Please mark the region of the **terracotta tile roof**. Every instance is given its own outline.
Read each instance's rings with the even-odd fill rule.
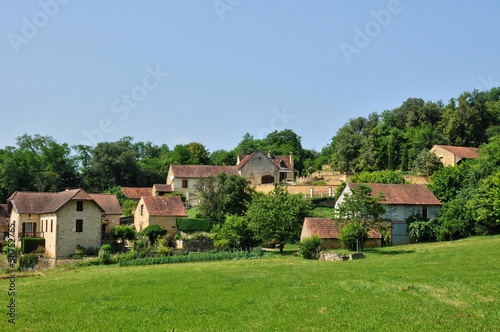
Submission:
[[[22,214],[31,213],[48,213],[55,212],[70,200],[87,201],[92,201],[103,211],[105,210],[91,197],[81,189],[73,189],[57,193],[35,192],[15,192],[8,200],[16,209],[18,213]]]
[[[316,235],[323,239],[335,239],[339,238],[339,227],[335,221],[331,219],[327,218],[305,218],[304,223],[304,227],[307,227],[310,235]],[[370,230],[368,234],[368,238],[377,239],[382,238],[379,232],[374,230]]]
[[[434,146],[439,147],[447,151],[452,153],[456,156],[460,158],[474,159],[479,158],[479,156],[477,152],[478,148],[468,147],[449,146],[441,145],[436,145]]]
[[[149,215],[158,216],[187,216],[185,208],[180,196],[151,196],[147,197],[142,197]]]
[[[121,215],[122,211],[116,195],[112,194],[89,194],[89,196],[97,202],[99,206],[100,206],[104,209],[104,213],[107,215]]]
[[[173,192],[171,185],[163,184],[154,184],[153,187],[153,191],[158,192]]]
[[[236,167],[239,171],[254,155],[258,152],[254,152],[254,153],[247,155],[242,154],[238,156],[240,163],[239,162],[237,166],[236,164]]]
[[[129,197],[131,199],[140,199],[141,197],[152,196],[152,188],[148,187],[120,187],[121,191],[123,192],[125,196]]]
[[[10,220],[10,216],[8,212],[8,205],[6,204],[0,204],[0,227],[8,227],[9,225]]]
[[[264,154],[276,167],[281,170],[292,170],[291,164],[290,161],[290,156],[271,155],[271,158]],[[249,155],[242,155],[244,154],[239,155],[240,161],[240,162],[236,167],[238,170],[242,168],[256,153],[261,151],[257,151]]]
[[[395,205],[442,205],[440,201],[433,195],[426,185],[422,184],[390,184],[368,183],[363,183],[372,189],[372,194],[376,195],[380,192],[384,193],[385,199],[384,204]],[[355,188],[359,187],[359,183],[348,183],[349,188]]]
[[[225,172],[230,175],[240,175],[235,166],[222,166],[200,165],[170,165],[170,169],[172,170],[172,174],[176,177],[181,178],[204,178],[208,177],[212,174],[214,176],[222,172]]]

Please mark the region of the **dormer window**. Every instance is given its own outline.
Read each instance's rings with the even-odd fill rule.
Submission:
[[[280,162],[280,166],[284,168],[285,166],[286,168],[286,165],[284,161],[282,159]]]
[[[77,201],[77,206],[76,210],[79,211],[83,211],[83,202],[81,201]]]

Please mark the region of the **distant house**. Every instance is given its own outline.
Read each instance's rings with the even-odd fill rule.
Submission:
[[[382,217],[392,221],[392,245],[410,244],[410,238],[408,235],[408,227],[405,220],[412,215],[419,214],[426,218],[435,218],[442,205],[440,201],[433,195],[426,185],[412,184],[391,184],[363,183],[372,189],[372,194],[376,195],[381,191],[384,195],[386,200],[382,203],[386,206],[387,211]],[[334,205],[336,209],[344,202],[346,193],[352,193],[351,189],[360,187],[358,183],[347,183]]]
[[[272,155],[270,150],[266,156],[261,151],[257,151],[248,155],[242,154],[238,155],[236,168],[242,177],[246,178],[249,184],[262,184],[277,183],[293,179],[297,176],[297,172],[294,168],[294,156],[292,152],[287,156],[282,156]]]
[[[157,224],[170,234],[177,234],[178,231],[177,226],[177,217],[188,217],[183,203],[180,196],[148,196],[141,198],[134,215],[134,224],[136,231],[140,232],[151,224]]]
[[[430,151],[430,152],[435,154],[440,160],[444,166],[453,166],[459,164],[465,160],[470,159],[475,159],[480,157],[477,152],[478,148],[464,147],[451,146],[439,145],[434,145]]]
[[[21,247],[21,239],[27,236],[32,237],[45,238],[45,248],[48,255],[52,257],[66,257],[74,253],[77,245],[100,248],[103,230],[107,224],[115,223],[121,212],[116,196],[112,195],[88,194],[80,188],[56,193],[40,192],[15,192],[8,200],[8,211],[10,215],[10,223],[15,225],[15,244]]]
[[[322,247],[325,249],[337,249],[342,247],[339,237],[339,228],[337,224],[334,220],[327,218],[305,218],[304,221],[301,233],[301,241],[316,235],[322,239],[323,239],[323,243]],[[372,230],[368,232],[368,238],[364,246],[365,248],[382,247],[382,237],[379,232]]]
[[[0,204],[0,241],[4,241],[8,240],[9,234],[9,220],[8,205],[6,204]]]
[[[103,235],[107,233],[114,227],[120,225],[120,218],[122,211],[116,196],[113,194],[87,194],[96,201],[96,203],[104,209],[104,212],[102,216],[102,229]]]
[[[235,166],[220,166],[198,165],[170,165],[169,171],[167,177],[167,185],[171,186],[173,191],[184,193],[191,202],[196,195],[196,191],[195,186],[199,178],[207,178],[211,175],[215,176],[222,172],[224,172],[230,175],[240,175]]]
[[[137,203],[140,201],[141,197],[156,196],[161,196],[167,193],[173,192],[173,188],[169,185],[165,184],[154,184],[153,187],[122,187],[120,188],[124,195],[131,199]]]

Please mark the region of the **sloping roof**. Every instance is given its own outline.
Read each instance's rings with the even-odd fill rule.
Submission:
[[[129,197],[131,199],[140,199],[141,197],[152,196],[152,188],[148,187],[120,187],[121,191],[123,192],[125,196]]]
[[[335,221],[331,219],[327,218],[305,218],[304,223],[304,227],[307,227],[308,231],[311,236],[316,235],[323,239],[335,239],[339,238],[339,227]],[[381,238],[381,234],[377,231],[371,229],[368,234],[368,238],[377,239]]]
[[[57,193],[35,192],[16,192],[8,199],[20,214],[33,213],[50,213],[58,210],[70,200],[87,201],[92,201],[103,211],[105,210],[91,197],[81,189],[73,189]]]
[[[6,204],[0,204],[0,227],[8,227],[9,225],[10,217],[8,211],[8,205]]]
[[[384,194],[385,198],[384,204],[395,205],[442,205],[440,201],[433,195],[426,185],[422,184],[390,184],[368,183],[362,183],[368,186],[372,189],[372,194],[377,196],[380,191]],[[359,188],[359,183],[348,183],[349,188]]]
[[[149,215],[158,216],[187,216],[185,208],[180,196],[151,196],[147,197],[142,197]]]
[[[170,169],[172,170],[172,174],[176,177],[181,178],[205,178],[211,175],[215,176],[221,172],[225,172],[230,175],[240,175],[237,170],[235,166],[222,166],[200,165],[170,165]]]
[[[438,147],[450,152],[456,156],[460,158],[474,159],[479,158],[479,156],[477,152],[478,148],[468,147],[449,146],[441,145],[435,145],[435,147]]]
[[[292,168],[290,160],[290,156],[273,155],[269,156],[264,154],[271,162],[281,170],[292,170]],[[248,155],[240,154],[238,157],[240,158],[240,162],[236,167],[238,170],[242,168],[256,153],[261,151],[258,151]]]
[[[121,215],[122,211],[116,195],[112,194],[89,194],[89,196],[97,202],[99,206],[100,206],[104,209],[104,213],[107,215]]]
[[[163,184],[154,184],[153,186],[153,190],[157,192],[173,192],[171,185]]]

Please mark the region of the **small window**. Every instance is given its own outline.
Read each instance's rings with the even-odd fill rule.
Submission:
[[[53,232],[53,220],[51,220],[51,232]]]
[[[83,232],[83,220],[79,219],[77,219],[76,222],[76,232]]]
[[[186,179],[187,180],[182,180],[182,188],[188,188],[188,180]]]
[[[48,232],[48,220],[46,220],[46,224],[45,231]]]
[[[427,219],[428,215],[427,206],[422,206],[422,215],[424,219]]]
[[[144,215],[144,205],[141,205],[141,216]]]
[[[77,201],[77,211],[83,211],[83,202],[81,201]]]

